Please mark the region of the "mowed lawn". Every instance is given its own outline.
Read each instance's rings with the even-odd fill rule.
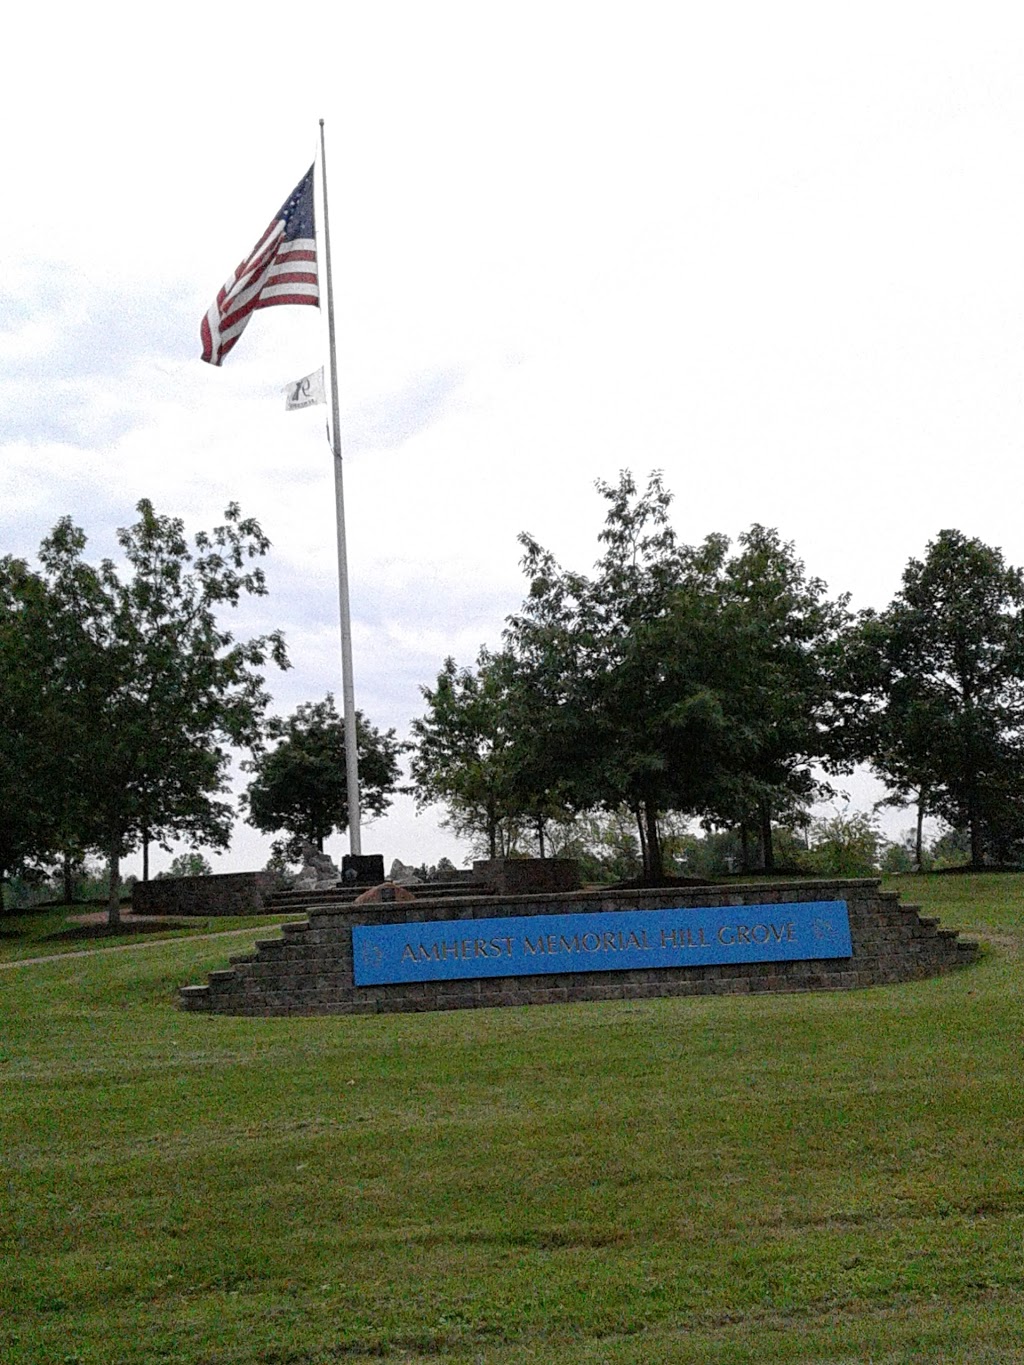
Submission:
[[[902,895],[986,941],[980,964],[946,978],[851,993],[632,1002],[371,1018],[247,1020],[179,1014],[174,993],[246,947],[247,937],[192,939],[0,970],[0,1359],[6,1365],[192,1363],[463,1362],[1024,1361],[1024,876],[901,878]]]

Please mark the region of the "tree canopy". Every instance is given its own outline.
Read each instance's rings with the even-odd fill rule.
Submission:
[[[663,876],[662,832],[669,815],[739,832],[745,867],[756,835],[763,866],[772,868],[777,829],[806,827],[812,803],[832,794],[831,778],[866,760],[887,781],[893,803],[917,802],[919,858],[924,811],[968,833],[975,866],[1024,855],[1024,575],[1005,564],[1001,552],[957,531],[945,531],[906,567],[901,591],[886,611],[851,615],[848,596],[832,597],[775,530],[754,524],[733,547],[725,536],[711,535],[696,547],[680,544],[669,521],[670,495],[656,473],[642,490],[625,471],[617,483],[596,485],[607,506],[593,572],[569,570],[527,533],[520,537],[528,589],[520,610],[508,619],[502,651],[482,651],[471,670],[448,658],[434,688],[423,688],[428,713],[414,723],[413,773],[420,802],[443,801],[458,833],[486,834],[492,852],[500,849],[501,833],[554,818],[567,830],[575,817],[632,811],[646,877]]]
[[[34,819],[30,852],[52,854],[95,847],[110,859],[110,921],[118,919],[120,859],[139,845],[176,838],[195,845],[227,846],[233,815],[226,800],[230,747],[258,745],[267,697],[262,669],[266,663],[288,666],[280,632],[240,642],[221,624],[222,611],[267,591],[259,560],[270,546],[260,527],[231,504],[222,524],[187,541],[181,520],[157,514],[147,499],[137,504],[138,522],[117,532],[122,566],[107,558],[94,565],[85,560],[86,533],[63,517],[40,548],[41,573],[32,575],[14,561],[5,561],[0,638],[0,691],[9,706],[23,706],[16,667],[27,658],[39,708],[26,745],[15,751],[8,735],[1,742],[0,774],[15,772],[46,818]],[[10,644],[20,622],[24,634],[19,646]]]
[[[419,745],[412,769],[421,801],[445,800],[453,823],[495,831],[501,820],[565,817],[586,811],[633,811],[646,877],[657,880],[664,874],[660,828],[672,811],[718,823],[757,825],[770,865],[772,820],[791,815],[822,788],[812,766],[829,756],[827,719],[835,706],[833,675],[848,614],[845,599],[831,600],[775,532],[756,526],[741,539],[739,553],[731,556],[728,539],[713,534],[695,548],[679,543],[668,518],[671,496],[656,473],[642,491],[625,471],[616,485],[597,484],[607,505],[599,558],[592,575],[566,569],[528,534],[521,537],[529,589],[520,611],[509,618],[501,653],[482,652],[474,672],[447,661],[435,689],[423,689],[430,712],[412,726]]]
[[[321,701],[301,704],[290,717],[273,717],[266,723],[267,736],[278,743],[243,764],[253,776],[244,795],[248,823],[266,833],[284,832],[285,838],[274,845],[275,855],[286,861],[299,859],[303,842],[309,841],[322,851],[325,838],[349,827],[344,724],[331,694]],[[400,756],[406,746],[396,738],[394,729],[381,732],[357,711],[356,720],[361,809],[368,818],[377,818],[389,808],[391,795],[399,789]]]
[[[859,724],[859,756],[867,759],[898,796],[918,800],[922,808],[969,833],[972,865],[1018,857],[1024,844],[1024,574],[1006,565],[1001,551],[955,530],[944,530],[928,545],[924,559],[911,558],[904,572],[901,589],[885,612],[862,614],[850,686],[868,702]]]

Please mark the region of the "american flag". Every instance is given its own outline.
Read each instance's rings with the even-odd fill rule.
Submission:
[[[319,304],[313,198],[313,166],[286,201],[248,257],[242,261],[225,284],[201,323],[202,360],[219,366],[241,335],[255,309],[286,304]]]

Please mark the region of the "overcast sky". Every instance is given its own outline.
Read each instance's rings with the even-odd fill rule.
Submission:
[[[517,534],[526,529],[575,569],[591,566],[604,509],[593,480],[663,469],[681,539],[774,525],[833,592],[851,591],[855,607],[886,605],[906,563],[946,526],[980,537],[1024,564],[1020,468],[1024,423],[1024,13],[1010,4],[566,4],[306,4],[291,17],[231,3],[124,8],[100,3],[74,9],[23,6],[5,20],[2,169],[8,197],[0,231],[0,552],[33,556],[44,533],[67,512],[89,533],[91,554],[106,554],[144,496],[194,530],[217,523],[229,499],[260,520],[271,539],[270,593],[237,620],[243,634],[283,628],[294,668],[271,679],[278,710],[340,690],[333,487],[323,408],[286,414],[280,389],[325,360],[325,321],[314,309],[276,308],[257,315],[221,370],[200,362],[199,319],[316,155],[319,117],[326,121],[357,704],[375,723],[405,735],[447,653],[468,665],[522,601]],[[407,799],[363,834],[363,850],[414,863],[463,852]],[[217,870],[263,865],[270,841],[243,827]]]

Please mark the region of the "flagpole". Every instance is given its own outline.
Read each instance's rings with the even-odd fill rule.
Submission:
[[[332,413],[332,443],[335,487],[343,705],[350,848],[351,855],[361,854],[361,826],[350,612],[346,545],[337,366],[329,227],[324,122],[322,118],[318,121],[320,128],[326,283]]]

